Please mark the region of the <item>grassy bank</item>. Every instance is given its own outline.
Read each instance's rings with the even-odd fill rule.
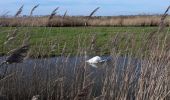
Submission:
[[[120,48],[123,50],[125,45],[124,43],[127,38],[129,38],[124,35],[131,36],[132,36],[137,39],[135,39],[136,46],[137,48],[141,46],[142,38],[143,40],[144,36],[155,30],[157,30],[157,27],[0,27],[0,55],[7,54],[8,51],[12,49],[17,47],[21,44],[25,34],[26,33],[30,34],[31,38],[30,37],[31,49],[31,55],[38,56],[46,56],[51,55],[49,56],[57,55],[61,55],[62,52],[66,55],[70,54],[72,55],[76,55],[77,50],[81,48],[86,50],[92,48],[91,46],[93,46],[93,50],[91,50],[90,55],[97,54],[102,54],[102,55],[110,53],[110,49],[112,45],[111,43],[116,35],[124,36],[126,37],[122,37]],[[10,34],[16,34],[16,38],[12,39],[12,41],[8,41],[6,37]],[[64,48],[64,53],[63,51]]]

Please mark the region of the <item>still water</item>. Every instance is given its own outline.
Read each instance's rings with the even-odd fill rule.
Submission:
[[[47,58],[35,59],[31,58],[26,60],[21,63],[7,65],[2,66],[0,70],[1,76],[4,72],[4,68],[8,66],[8,69],[7,74],[13,73],[15,72],[19,73],[24,81],[21,81],[27,83],[32,82],[33,79],[36,75],[42,81],[46,81],[47,79],[51,80],[55,80],[57,78],[62,77],[64,76],[66,80],[65,83],[68,84],[72,84],[74,79],[75,79],[76,75],[80,75],[83,74],[84,67],[85,68],[88,70],[87,73],[92,73],[90,78],[94,80],[95,80],[94,90],[97,91],[101,91],[102,83],[106,75],[109,73],[111,74],[115,73],[117,74],[115,74],[117,78],[116,80],[120,80],[120,81],[117,81],[117,84],[121,84],[121,81],[122,80],[124,76],[121,76],[128,71],[125,69],[129,69],[129,67],[133,67],[132,69],[135,76],[134,81],[138,81],[137,80],[140,74],[140,68],[141,64],[139,60],[130,58],[123,57],[119,57],[115,58],[108,56],[104,56],[103,59],[108,59],[108,61],[101,64],[97,64],[98,68],[95,68],[84,61],[86,61],[84,57],[68,57],[70,58],[64,57],[55,57]],[[5,61],[5,57],[0,57],[0,61],[1,63],[4,59]],[[94,92],[96,96],[102,94],[100,93]],[[89,56],[88,60],[90,58]]]

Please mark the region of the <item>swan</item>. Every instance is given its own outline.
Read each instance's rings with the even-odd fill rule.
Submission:
[[[98,68],[96,67],[99,67],[95,64],[101,63],[107,61],[107,59],[102,59],[102,57],[98,56],[94,56],[96,57],[93,57],[85,62],[89,63],[92,67]]]

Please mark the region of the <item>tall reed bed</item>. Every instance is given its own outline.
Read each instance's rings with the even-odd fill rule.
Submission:
[[[31,26],[32,21],[30,20],[33,19],[34,19],[34,25],[32,26],[41,26],[39,27],[45,26],[49,26],[58,27],[63,26],[67,27],[72,26],[85,26],[84,21],[88,21],[86,22],[86,26],[143,26],[141,27],[148,26],[158,26],[160,22],[161,15],[144,15],[126,16],[93,16],[91,19],[87,20],[90,17],[86,16],[70,16],[68,15],[63,18],[64,14],[62,15],[58,15],[54,16],[54,17],[49,23],[45,23],[48,21],[49,17],[50,16],[35,16],[32,18],[31,18],[28,16],[18,18],[2,17],[0,19],[0,26],[10,26],[10,25],[14,27],[17,26]],[[166,20],[166,24],[168,27],[170,23],[169,19],[169,15]],[[24,23],[19,22],[22,20],[25,20]]]
[[[12,65],[8,63],[0,68],[2,69],[8,67],[4,77],[1,77],[0,84],[0,95],[5,98],[9,100],[29,100],[37,98],[41,100],[168,100],[168,96],[170,95],[170,89],[169,85],[170,83],[169,74],[170,70],[169,68],[170,64],[169,59],[170,61],[170,34],[164,30],[165,24],[165,20],[168,9],[167,10],[162,18],[161,23],[157,30],[153,32],[149,33],[145,33],[141,38],[140,47],[136,42],[137,37],[133,34],[123,33],[117,33],[114,37],[110,37],[110,42],[107,44],[109,48],[112,59],[109,63],[105,63],[97,69],[95,69],[88,65],[85,61],[87,57],[91,55],[95,55],[97,51],[96,45],[97,41],[97,34],[92,35],[90,40],[86,45],[86,37],[82,37],[81,34],[76,37],[77,41],[74,45],[77,45],[76,54],[73,58],[70,54],[64,55],[67,51],[67,47],[68,43],[65,42],[58,58],[51,59],[51,53],[54,52],[60,51],[61,48],[56,39],[56,40],[47,41],[47,39],[40,39],[41,43],[37,42],[36,46],[39,48],[33,50],[30,42],[29,42],[31,32],[32,32],[30,27],[21,35],[15,35],[20,28],[16,26],[16,30],[9,30],[9,34],[5,43],[4,41],[4,48],[8,48],[8,50],[14,49],[9,54],[8,60],[14,53],[18,58],[18,54],[22,59],[24,63],[20,63],[16,61],[12,62]],[[27,43],[30,45],[28,50],[25,52],[27,56],[22,56],[21,52],[17,53],[21,50],[20,46]],[[48,48],[48,53],[47,58],[43,58],[43,50],[42,48],[46,46],[41,44],[45,42],[52,48]],[[11,43],[15,43],[15,38],[21,40],[18,43],[19,50],[6,42],[14,41]],[[36,52],[40,54],[30,56],[34,58],[23,59],[29,56],[32,52]],[[49,21],[53,19],[53,17],[56,13],[56,9],[51,13],[51,17],[49,17]],[[47,27],[44,27],[44,30],[49,30],[50,34],[51,28]],[[48,33],[44,32],[42,37],[46,37]],[[23,5],[18,12],[23,10]],[[34,25],[34,21],[32,20],[31,25]],[[14,40],[9,39],[15,36]],[[30,15],[32,15],[34,10],[32,10]],[[74,59],[72,62],[69,60]]]

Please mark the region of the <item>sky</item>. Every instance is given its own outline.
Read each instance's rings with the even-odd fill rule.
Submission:
[[[9,11],[8,15],[14,15],[19,8],[23,5],[24,5],[23,11],[22,14],[25,15],[29,15],[30,11],[34,5],[40,4],[40,6],[34,11],[34,15],[49,15],[52,11],[54,9],[58,7],[59,7],[59,9],[57,13],[61,15],[67,10],[67,14],[72,16],[79,15],[89,15],[95,8],[100,7],[100,9],[94,14],[97,16],[110,16],[125,15],[129,15],[148,14],[162,14],[170,4],[170,0],[1,0],[0,5],[0,14],[2,15],[7,12]]]

